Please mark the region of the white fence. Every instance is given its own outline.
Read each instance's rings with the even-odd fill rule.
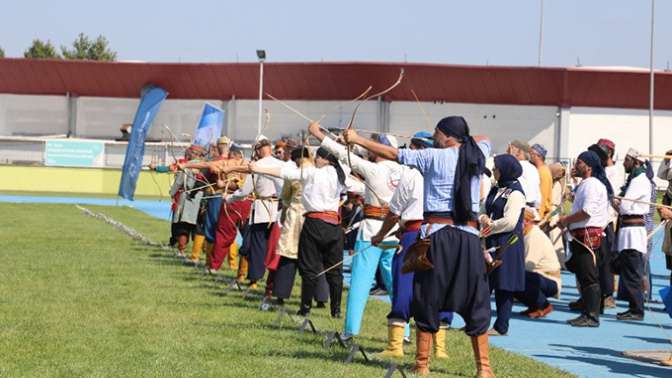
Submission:
[[[48,140],[56,140],[58,139],[38,138],[20,138],[6,137],[0,139],[0,164],[23,165],[46,165],[46,144]],[[172,163],[176,157],[182,157],[186,148],[190,145],[188,143],[150,142],[145,143],[145,151],[143,159],[143,166],[151,163],[160,164]],[[67,140],[88,141],[96,141],[104,144],[104,168],[120,168],[123,164],[128,143],[119,141],[82,139],[69,139]]]

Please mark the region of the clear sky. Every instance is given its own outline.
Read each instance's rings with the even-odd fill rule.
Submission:
[[[57,46],[71,43],[80,31],[91,36],[102,34],[108,38],[119,59],[170,62],[255,61],[255,49],[266,48],[269,61],[395,61],[533,66],[537,64],[540,0],[466,0],[462,1],[360,0],[319,1],[297,0],[180,1],[124,0],[99,1],[65,0],[5,0],[0,15],[0,45],[9,57],[20,57],[34,38],[49,39]],[[650,0],[544,0],[544,31],[543,66],[575,66],[578,58],[583,66],[649,66]],[[672,0],[657,0],[656,5],[656,68],[665,68],[672,57]]]

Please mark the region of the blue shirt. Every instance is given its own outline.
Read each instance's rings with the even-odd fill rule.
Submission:
[[[415,167],[424,175],[424,212],[448,212],[453,210],[453,191],[456,167],[460,150],[456,147],[450,148],[431,148],[419,150],[398,149],[398,161],[403,164]],[[480,176],[473,176],[471,183],[472,212],[478,213],[480,209]],[[483,140],[477,143],[486,158],[491,153],[491,141]],[[469,226],[469,231],[475,230]]]

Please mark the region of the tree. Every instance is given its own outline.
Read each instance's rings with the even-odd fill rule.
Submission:
[[[0,58],[4,58],[5,57],[5,53],[3,49],[0,47]]]
[[[80,59],[106,61],[112,61],[116,60],[116,52],[110,49],[108,40],[104,36],[100,35],[94,40],[90,40],[88,36],[80,33],[77,38],[73,43],[73,48],[69,50],[66,46],[61,46],[61,49],[64,59]]]
[[[24,52],[24,58],[41,59],[57,59],[61,58],[53,44],[48,40],[45,42],[38,39],[34,39],[31,46]]]

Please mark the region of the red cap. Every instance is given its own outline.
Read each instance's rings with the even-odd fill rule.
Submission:
[[[608,139],[604,138],[598,140],[597,144],[606,146],[607,147],[612,150],[615,150],[615,143],[612,141]]]

